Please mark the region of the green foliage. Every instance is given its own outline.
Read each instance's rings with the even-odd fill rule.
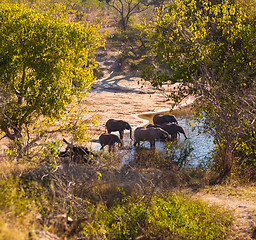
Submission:
[[[42,187],[35,182],[27,179],[23,181],[18,177],[11,175],[7,179],[1,180],[0,185],[0,210],[3,212],[9,212],[9,215],[13,217],[17,217],[21,218],[24,217],[32,212],[42,211],[48,208],[44,196],[45,192]]]
[[[36,134],[36,138],[31,141],[32,135],[29,135],[31,128],[35,127],[38,122],[49,122],[55,120],[59,120],[67,114],[67,105],[74,101],[81,98],[90,87],[91,82],[94,78],[93,73],[94,66],[93,50],[102,44],[101,37],[98,31],[100,25],[93,24],[85,26],[74,22],[68,22],[60,13],[59,6],[48,11],[37,11],[25,4],[20,5],[10,3],[3,1],[0,5],[0,17],[1,21],[0,32],[0,42],[1,46],[0,55],[0,75],[1,89],[0,93],[1,101],[0,127],[1,131],[5,133],[7,137],[19,146],[21,152],[29,148],[31,143],[36,139],[40,138],[48,131],[53,130],[48,127],[47,131],[43,130]]]
[[[22,215],[26,214],[28,209],[29,204],[29,200],[25,198],[25,194],[20,185],[20,180],[17,178],[10,178],[5,181],[2,180],[0,183],[1,190],[0,193],[1,193],[0,198],[0,209],[3,210],[3,209],[11,211],[15,216]]]
[[[255,164],[255,127],[256,109],[255,100],[256,93],[255,50],[256,29],[255,20],[255,8],[250,1],[226,1],[221,3],[205,0],[196,1],[192,0],[178,0],[171,2],[168,7],[158,8],[153,21],[149,23],[148,33],[152,42],[152,55],[156,60],[144,69],[143,77],[155,86],[161,85],[165,82],[178,83],[177,87],[171,96],[174,101],[178,102],[188,95],[194,94],[197,98],[194,110],[197,116],[204,123],[205,131],[210,132],[214,137],[217,148],[215,162],[219,167],[220,177],[230,176],[233,166],[249,167]]]
[[[132,23],[128,26],[126,31],[118,31],[110,38],[109,39],[109,43],[111,44],[111,48],[117,48],[121,53],[119,59],[120,57],[121,68],[128,68],[134,72],[138,71],[143,62],[145,62],[147,58],[146,54],[149,49],[148,45],[147,47],[148,40],[146,36],[146,32],[143,26],[144,25]]]
[[[84,4],[88,12],[98,10],[96,9],[103,5],[103,1],[97,0],[82,0],[81,2]]]
[[[189,166],[189,157],[193,149],[190,143],[187,142],[182,146],[172,142],[167,142],[164,147],[166,152],[151,151],[152,149],[143,148],[139,148],[135,151],[133,160],[128,163],[127,165],[132,168],[153,169],[160,169],[164,171],[167,170],[173,170],[177,171],[182,170]]]
[[[102,236],[103,239],[132,239],[142,235],[143,238],[152,239],[160,237],[166,239],[176,237],[180,239],[225,239],[232,221],[230,214],[216,207],[210,207],[201,202],[189,199],[188,197],[177,194],[172,194],[174,195],[164,197],[155,195],[150,198],[140,199],[142,198],[128,198],[120,205],[113,206],[108,211],[104,206],[100,206],[95,210],[94,221],[84,227],[84,234]]]
[[[152,51],[157,55],[159,62],[165,64],[164,67],[169,67],[173,74],[169,80],[174,82],[181,81],[186,85],[197,80],[201,77],[205,78],[206,70],[214,69],[218,69],[218,72],[209,72],[209,74],[216,74],[216,81],[222,80],[223,84],[227,81],[232,81],[240,86],[234,85],[230,87],[243,87],[245,82],[241,77],[244,73],[246,78],[248,71],[252,74],[255,50],[253,48],[254,41],[252,37],[255,33],[246,16],[244,11],[240,6],[232,5],[228,1],[223,4],[213,4],[209,1],[194,1],[174,1],[169,8],[159,8],[153,22],[150,23],[151,38],[156,40]],[[242,47],[244,51],[239,51]],[[203,69],[204,65],[208,69]]]
[[[46,153],[50,159],[54,158],[58,158],[57,157],[60,152],[59,150],[61,146],[62,142],[62,140],[58,140],[56,141],[47,141],[43,143],[43,145],[47,153]]]

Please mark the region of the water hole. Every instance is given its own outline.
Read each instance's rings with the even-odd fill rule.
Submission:
[[[178,138],[176,142],[174,143],[177,149],[184,147],[189,143],[193,150],[188,158],[190,165],[195,166],[199,164],[206,162],[208,155],[213,147],[213,138],[207,134],[200,132],[202,126],[192,118],[192,114],[190,108],[189,107],[185,108],[172,111],[160,112],[160,114],[170,114],[175,115],[178,122],[183,128],[188,138],[187,141],[182,134]],[[129,130],[124,135],[124,147],[115,153],[121,155],[123,160],[123,164],[127,163],[133,160],[135,151],[136,149],[131,141],[129,137]],[[146,113],[138,116],[141,118],[150,121],[147,123],[153,123],[153,116],[158,113]],[[156,140],[156,146],[155,150],[159,152],[165,152],[164,143]],[[91,149],[95,151],[99,151],[101,147],[99,141],[95,141],[90,145]],[[147,149],[151,148],[149,142],[141,142],[141,147]],[[108,152],[108,147],[104,147],[104,151]],[[113,134],[119,134],[117,131]]]

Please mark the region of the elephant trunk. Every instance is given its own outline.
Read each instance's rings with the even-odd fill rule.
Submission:
[[[126,128],[124,129],[130,130],[130,139],[132,139],[132,129],[129,123],[126,123]]]
[[[177,131],[178,129],[177,133],[182,133],[184,136],[186,140],[187,138],[187,137],[184,130],[181,126],[178,126],[178,127]]]
[[[187,137],[184,130],[180,131],[180,134],[181,132],[184,136],[186,140],[187,138]]]

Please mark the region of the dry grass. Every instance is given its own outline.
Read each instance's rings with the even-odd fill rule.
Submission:
[[[226,185],[216,185],[211,187],[209,186],[202,190],[204,192],[216,195],[220,195],[233,196],[237,198],[237,199],[249,201],[255,201],[256,197],[256,188],[255,183],[242,185],[238,183],[230,183]]]
[[[10,175],[14,175],[19,176],[17,175],[23,174],[21,173],[25,171],[32,165],[29,163],[20,164],[15,161],[10,160],[8,157],[1,157],[0,160],[0,170],[1,168],[0,175],[0,181],[1,179],[5,179]]]
[[[6,219],[4,220],[0,220],[0,240],[23,240],[28,239],[28,231],[23,227],[21,228],[18,223],[17,225],[16,219],[13,220],[12,223],[7,223],[6,220],[9,217],[1,215],[1,219]]]
[[[104,206],[109,209],[120,204],[128,197],[133,197],[140,196],[141,199],[148,198],[152,195],[158,194],[162,196],[167,192],[175,192],[183,189],[191,184],[192,179],[199,182],[200,176],[202,177],[202,173],[194,174],[175,170],[175,167],[168,170],[163,170],[157,169],[158,157],[154,154],[147,151],[144,154],[140,153],[135,163],[120,166],[123,156],[103,153],[94,159],[91,165],[69,163],[69,166],[65,163],[54,160],[50,163],[46,163],[32,167],[31,164],[16,164],[5,159],[0,165],[5,171],[2,175],[4,180],[8,176],[14,175],[19,176],[22,181],[23,189],[33,196],[36,196],[32,191],[36,190],[38,198],[36,200],[40,210],[45,216],[49,216],[52,211],[62,214],[68,214],[75,220],[86,218],[93,222],[93,212],[96,211],[90,206]],[[16,223],[14,232],[8,231],[11,229],[9,224],[1,224],[0,229],[3,228],[4,238],[0,239],[25,239],[29,232],[36,232],[39,226],[29,224],[35,221],[35,214],[30,214],[19,217],[13,215],[11,218],[2,211],[2,216]],[[66,233],[54,228],[50,225],[40,226],[51,230],[59,235],[64,237]],[[11,234],[16,231],[19,238],[12,238]],[[26,188],[31,182],[36,188]],[[23,237],[23,231],[19,230],[25,228],[26,230]],[[189,178],[189,174],[194,176]]]

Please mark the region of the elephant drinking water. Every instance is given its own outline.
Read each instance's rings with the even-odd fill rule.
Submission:
[[[184,130],[180,125],[173,123],[164,123],[160,125],[154,124],[155,125],[150,124],[146,127],[149,128],[160,128],[167,132],[171,135],[171,140],[172,140],[176,139],[178,134],[181,133],[184,135],[185,139],[187,139],[187,137]]]
[[[170,134],[172,139],[173,139],[177,138],[177,134],[182,133],[184,136],[186,140],[187,138],[187,137],[184,130],[180,125],[173,123],[164,123],[160,125],[161,129],[162,129],[169,133]]]
[[[155,147],[155,140],[158,139],[164,140],[168,140],[169,136],[169,134],[165,131],[163,129],[157,128],[148,128],[138,127],[140,128],[136,128],[134,132],[134,136],[135,140],[134,145],[136,148],[136,145],[140,146],[140,141],[149,141],[150,143],[150,148]]]

